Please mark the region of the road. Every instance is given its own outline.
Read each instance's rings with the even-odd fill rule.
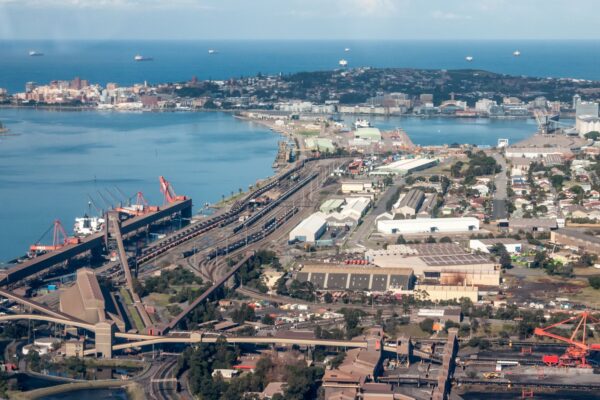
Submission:
[[[493,220],[507,219],[509,217],[508,210],[506,206],[506,202],[508,198],[507,191],[508,182],[507,171],[508,166],[503,156],[498,153],[493,153],[492,155],[496,161],[502,168],[500,172],[494,177],[495,190],[493,196],[492,221]]]
[[[391,199],[398,188],[402,188],[405,184],[405,179],[402,178],[395,181],[393,185],[389,187],[375,203],[373,208],[370,211],[363,219],[362,223],[358,226],[350,236],[346,244],[348,248],[352,249],[358,247],[365,247],[365,242],[367,241],[375,227],[375,219],[382,214],[387,212],[387,202]]]

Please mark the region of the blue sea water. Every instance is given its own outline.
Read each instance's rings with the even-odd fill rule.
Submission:
[[[194,75],[201,79],[224,79],[261,73],[271,74],[334,69],[341,58],[347,59],[350,67],[364,66],[381,67],[411,67],[437,69],[475,68],[516,75],[567,77],[600,80],[600,41],[425,41],[296,41],[35,41],[0,41],[0,86],[12,92],[22,91],[27,80],[42,83],[55,79],[71,79],[76,76],[101,84],[114,81],[119,84],[173,82],[187,80]],[[150,62],[134,62],[133,57],[137,54],[155,58]],[[29,57],[29,49],[45,53],[44,57]],[[518,48],[522,54],[519,58],[511,55]],[[475,57],[472,63],[464,61],[467,55]],[[208,55],[208,49],[216,49],[218,54]],[[350,52],[343,52],[346,47],[350,48]]]
[[[177,193],[192,197],[197,209],[204,203],[219,201],[223,194],[228,195],[274,173],[271,167],[275,158],[279,136],[261,126],[236,119],[228,114],[218,113],[139,113],[59,112],[23,109],[0,109],[0,119],[18,136],[0,137],[0,262],[25,254],[29,244],[36,242],[58,217],[70,232],[74,219],[88,211],[89,194],[100,208],[107,208],[98,191],[102,192],[107,202],[116,203],[106,189],[110,190],[115,197],[121,197],[118,188],[129,197],[141,190],[151,204],[162,204],[163,200],[159,190],[158,176],[163,175],[172,183]]]

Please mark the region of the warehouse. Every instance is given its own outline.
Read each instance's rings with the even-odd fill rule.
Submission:
[[[345,203],[345,199],[330,199],[326,201],[320,206],[320,211],[326,214],[327,214],[340,211],[342,207]]]
[[[420,208],[423,203],[425,196],[424,192],[418,189],[411,189],[410,191],[400,198],[394,206],[394,214],[400,214],[406,216],[414,216]]]
[[[555,231],[551,232],[551,242],[568,247],[575,250],[588,252],[595,254],[600,254],[600,238],[578,231],[570,229],[560,229]]]
[[[377,223],[377,228],[380,233],[387,234],[407,234],[430,233],[440,232],[443,233],[455,233],[477,231],[479,230],[479,219],[471,217],[463,217],[461,218],[423,218],[411,220],[379,220]]]
[[[461,286],[439,285],[416,285],[414,289],[415,297],[425,300],[429,300],[434,302],[454,300],[459,300],[462,298],[468,298],[474,303],[478,302],[479,294],[479,289],[475,286]]]
[[[375,171],[371,172],[371,174],[380,175],[394,174],[395,175],[405,175],[409,173],[421,170],[435,166],[439,160],[437,159],[417,158],[412,159],[404,159],[393,162],[389,164],[378,167]]]
[[[369,128],[360,128],[354,131],[354,137],[355,139],[359,139],[371,141],[381,141],[382,138],[380,130],[377,128],[371,127],[367,127]]]
[[[471,254],[457,244],[439,244],[393,245],[384,250],[370,250],[365,253],[365,257],[372,263],[382,268],[408,268],[413,270],[414,275],[424,280],[433,281],[448,284],[462,284],[486,286],[498,286],[500,282],[500,270],[497,264],[487,256]]]
[[[510,232],[517,232],[521,231],[528,232],[548,232],[556,229],[560,227],[564,227],[564,219],[548,218],[512,218],[508,221],[509,227]]]
[[[382,292],[398,290],[409,290],[412,286],[414,279],[412,270],[405,268],[380,268],[372,266],[353,266],[323,263],[319,264],[304,265],[300,271],[296,273],[295,279],[302,282],[310,281],[317,289],[334,290],[353,290]]]
[[[326,230],[327,224],[324,212],[316,212],[305,219],[292,230],[289,235],[289,241],[294,242],[298,241],[303,242],[313,243],[321,237]]]
[[[352,181],[348,181],[342,182],[341,186],[341,190],[343,194],[362,193],[373,193],[374,191],[373,185],[371,181],[363,181],[356,180]]]
[[[495,245],[500,244],[504,245],[507,252],[512,254],[521,253],[524,247],[523,242],[515,239],[509,238],[495,238],[491,239],[476,239],[470,240],[469,245],[470,249],[477,251],[480,251],[484,253],[490,253],[490,251]]]

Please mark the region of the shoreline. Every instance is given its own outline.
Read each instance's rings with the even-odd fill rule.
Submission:
[[[105,113],[137,113],[141,114],[148,113],[208,113],[219,112],[231,114],[239,117],[238,113],[257,113],[261,112],[266,113],[273,112],[279,110],[251,109],[206,109],[202,108],[186,109],[101,109],[96,106],[43,105],[28,105],[0,104],[0,110],[5,109],[13,109],[17,110],[26,109],[45,111],[54,111],[77,112],[91,111]],[[313,113],[302,113],[300,114],[315,118],[319,117],[336,115],[352,117],[357,117],[388,118],[394,117],[403,118],[433,119],[466,120],[480,119],[493,120],[524,120],[535,119],[534,115],[520,116],[501,116],[469,115],[471,116],[438,114],[432,115],[423,115],[411,113],[393,114],[353,113],[333,113],[329,114]],[[564,118],[572,118],[572,115],[566,114]],[[255,121],[246,117],[240,117],[242,118]],[[289,111],[288,115],[295,114]]]

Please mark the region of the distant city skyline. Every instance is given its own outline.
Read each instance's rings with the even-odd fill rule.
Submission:
[[[345,39],[349,40],[372,39],[513,39],[600,39],[600,28],[589,19],[598,4],[593,0],[579,0],[568,2],[553,0],[531,0],[525,1],[503,0],[431,0],[427,1],[407,0],[206,0],[0,0],[0,39],[8,40],[23,39],[208,39]]]

